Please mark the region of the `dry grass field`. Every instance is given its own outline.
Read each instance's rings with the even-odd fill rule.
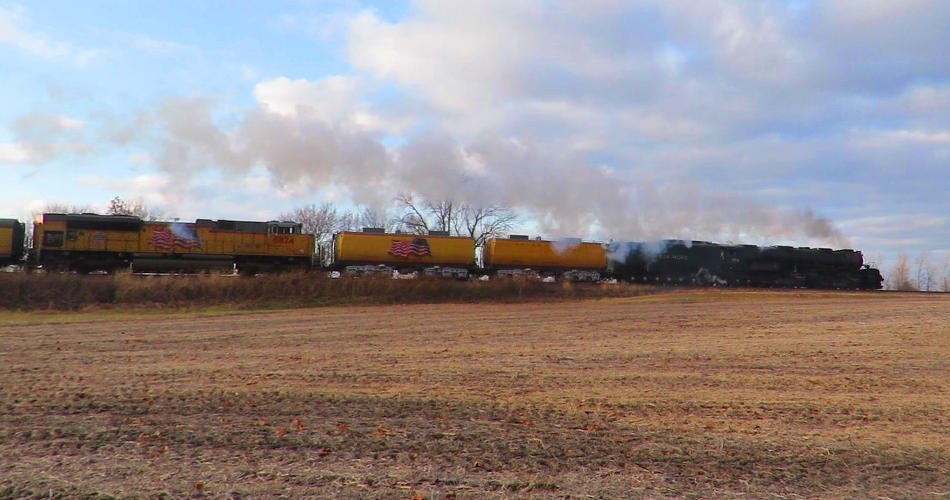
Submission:
[[[379,305],[236,313],[163,312],[0,312],[0,498],[208,497],[212,498],[309,497],[344,498],[622,498],[950,498],[950,296],[918,294],[688,290],[627,298],[523,303]]]

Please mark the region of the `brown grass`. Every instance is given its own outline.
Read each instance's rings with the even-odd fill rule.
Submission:
[[[605,285],[564,283],[552,284],[524,280],[460,281],[437,279],[396,280],[378,277],[330,279],[324,272],[265,275],[250,278],[216,275],[145,276],[125,274],[101,275],[0,273],[0,309],[15,310],[75,310],[92,307],[131,306],[159,306],[165,308],[224,306],[235,308],[279,308],[327,305],[394,304],[407,303],[513,301],[616,297],[628,297],[651,293],[652,288],[640,285],[622,284]]]
[[[170,318],[107,311],[99,316],[59,313],[56,324],[47,322],[48,312],[21,313],[17,322],[0,328],[0,498],[90,496],[404,498],[644,497],[705,498],[949,498],[950,488],[950,297],[928,295],[718,291],[702,290],[632,298],[511,304],[338,307],[228,315],[178,314]]]

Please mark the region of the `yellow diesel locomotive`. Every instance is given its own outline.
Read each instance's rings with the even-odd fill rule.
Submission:
[[[0,219],[0,267],[21,263],[24,252],[24,241],[26,233],[24,224],[14,219]]]
[[[194,223],[145,221],[138,217],[118,215],[72,214],[46,213],[36,218],[30,262],[45,269],[87,272],[100,270],[111,271],[130,268],[137,272],[156,272],[230,270],[246,273],[310,268],[314,246],[314,236],[303,234],[300,223],[274,221],[262,222],[198,219]]]

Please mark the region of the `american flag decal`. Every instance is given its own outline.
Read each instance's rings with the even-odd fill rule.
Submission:
[[[431,256],[432,254],[427,240],[422,238],[417,238],[411,241],[403,241],[393,240],[389,252],[390,255],[401,257],[407,257],[410,255],[424,256],[426,255]]]
[[[201,248],[201,242],[195,230],[183,224],[169,224],[165,229],[155,230],[152,236],[149,240],[149,244],[158,249],[170,251],[176,246],[188,249],[193,248]]]

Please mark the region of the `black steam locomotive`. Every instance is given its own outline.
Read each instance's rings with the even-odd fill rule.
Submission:
[[[675,240],[663,240],[654,242],[614,242],[607,244],[608,274],[617,279],[646,283],[730,286],[847,289],[881,289],[883,279],[879,270],[864,264],[861,252],[848,249],[843,250],[784,246],[724,245],[701,241]]]

